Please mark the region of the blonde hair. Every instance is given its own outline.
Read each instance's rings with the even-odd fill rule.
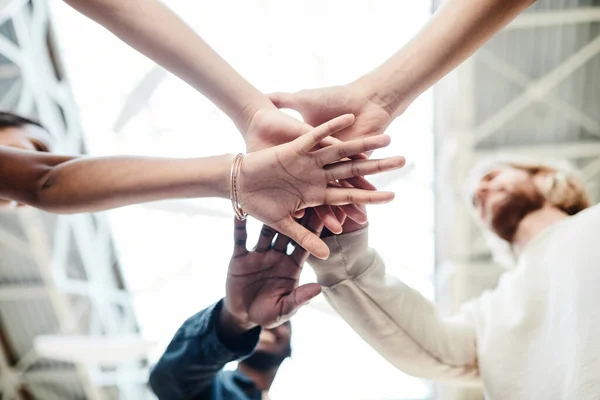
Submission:
[[[540,192],[548,203],[569,215],[574,215],[587,208],[591,205],[591,197],[578,171],[565,161],[542,161],[526,159],[508,158],[498,158],[494,159],[488,159],[479,163],[472,169],[465,188],[469,206],[473,210],[472,199],[477,186],[482,178],[494,169],[505,167],[515,168],[526,172],[533,176],[540,176],[542,185],[538,185]],[[514,265],[515,259],[509,243],[501,239],[480,224],[484,231],[484,235],[492,252],[493,257],[495,261],[506,266]]]

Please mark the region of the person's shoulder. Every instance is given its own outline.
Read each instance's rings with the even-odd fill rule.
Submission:
[[[568,218],[568,223],[564,225],[571,228],[574,227],[578,229],[598,229],[600,232],[600,204],[596,204]]]
[[[581,216],[594,216],[598,218],[600,218],[600,204],[595,204],[581,211],[575,215],[574,214],[573,218],[577,218]]]

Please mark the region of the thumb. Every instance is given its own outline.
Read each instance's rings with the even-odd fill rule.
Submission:
[[[299,106],[298,96],[294,93],[277,92],[267,95],[272,102],[277,108],[287,108],[296,110]]]
[[[279,232],[290,238],[299,245],[317,258],[324,260],[329,257],[330,251],[327,245],[316,235],[301,225],[290,217],[271,226]]]
[[[316,283],[308,283],[297,288],[291,293],[285,297],[284,302],[282,309],[283,315],[288,318],[295,314],[298,310],[300,308],[308,303],[308,302],[321,293],[321,286]]]

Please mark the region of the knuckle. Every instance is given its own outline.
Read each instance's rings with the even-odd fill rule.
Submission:
[[[353,176],[360,176],[361,170],[360,166],[356,163],[352,163],[351,168],[351,172]]]
[[[353,203],[354,201],[354,197],[351,192],[347,192],[346,197],[346,201],[349,203]]]

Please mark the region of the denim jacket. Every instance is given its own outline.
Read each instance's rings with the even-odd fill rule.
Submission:
[[[154,393],[162,400],[261,400],[261,392],[247,376],[238,371],[222,371],[223,367],[229,362],[245,358],[252,354],[257,344],[261,329],[257,327],[247,332],[235,343],[223,343],[219,336],[217,329],[222,300],[189,318],[178,330],[160,359],[151,371],[149,383]]]

